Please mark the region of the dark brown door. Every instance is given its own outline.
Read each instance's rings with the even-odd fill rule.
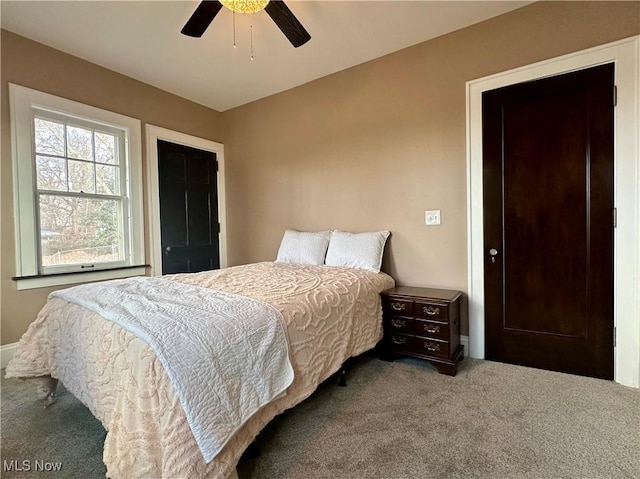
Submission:
[[[483,163],[485,307],[485,350],[487,359],[613,380],[613,148],[614,66],[609,64],[558,76],[511,86],[483,93]]]
[[[219,234],[217,191],[217,162],[215,153],[158,140],[159,190],[160,202],[162,261],[162,274],[188,272],[195,272],[219,268]]]

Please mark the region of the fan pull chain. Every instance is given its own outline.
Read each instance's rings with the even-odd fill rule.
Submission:
[[[236,45],[236,28],[235,15],[235,11],[232,11],[233,21],[233,47],[234,49],[237,48]]]
[[[251,24],[250,28],[251,38],[251,61],[255,60],[254,59],[253,46],[253,27]]]

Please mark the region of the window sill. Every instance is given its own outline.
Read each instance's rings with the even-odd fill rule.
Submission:
[[[25,290],[90,282],[124,278],[134,276],[142,276],[146,274],[146,265],[131,267],[88,272],[70,273],[23,277],[16,277],[12,278],[17,284],[17,290]]]

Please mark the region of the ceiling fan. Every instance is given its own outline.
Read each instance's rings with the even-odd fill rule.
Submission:
[[[198,6],[181,31],[185,35],[195,37],[201,37],[220,10],[223,5],[235,12],[244,13],[254,13],[264,9],[291,43],[296,48],[306,43],[311,37],[295,16],[282,0],[216,0],[204,0]],[[243,5],[249,5],[246,9]]]

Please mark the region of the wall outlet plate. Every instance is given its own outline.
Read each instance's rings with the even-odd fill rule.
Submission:
[[[427,210],[429,211],[425,211],[425,225],[429,226],[436,225],[440,225],[441,223],[441,214],[440,210]]]

